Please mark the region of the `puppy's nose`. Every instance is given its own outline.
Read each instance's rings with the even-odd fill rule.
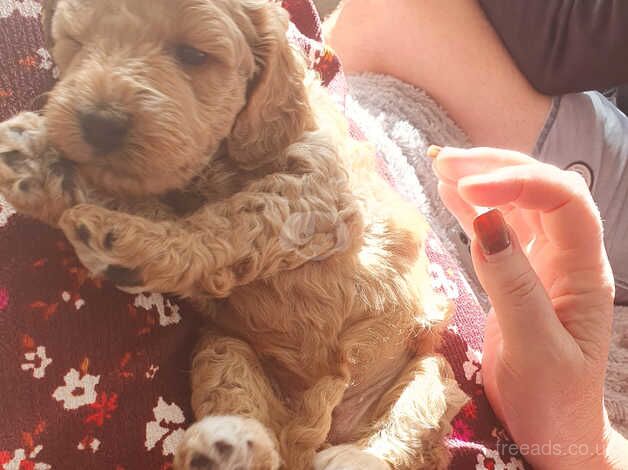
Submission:
[[[79,112],[79,120],[81,129],[84,140],[98,151],[104,153],[108,153],[120,148],[123,144],[129,130],[131,120],[128,114],[115,110],[107,108],[100,108],[94,110]]]

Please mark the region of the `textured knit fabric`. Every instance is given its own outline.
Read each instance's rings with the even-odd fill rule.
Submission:
[[[159,295],[128,295],[116,290],[111,284],[90,280],[60,232],[15,214],[6,204],[0,204],[0,427],[0,469],[5,470],[25,469],[96,470],[163,470],[171,468],[172,455],[192,417],[189,407],[188,371],[191,352],[199,326],[199,315],[180,300]],[[433,231],[426,246],[434,286],[456,303],[455,318],[445,337],[443,351],[451,363],[459,383],[472,400],[453,421],[454,432],[449,442],[453,454],[452,469],[526,468],[521,458],[499,455],[497,442],[509,443],[507,435],[494,416],[483,392],[480,367],[484,314],[456,262]],[[37,104],[35,98],[52,86],[55,69],[43,44],[38,22],[40,4],[34,0],[0,0],[0,119]],[[290,37],[300,46],[341,107],[345,105],[356,136],[382,133],[376,122],[365,120],[354,100],[345,96],[346,86],[336,57],[320,44],[320,25],[309,0],[288,0],[284,3],[297,27],[290,29]],[[419,210],[424,200],[416,175],[403,156],[390,149],[381,149],[378,156],[381,173]]]

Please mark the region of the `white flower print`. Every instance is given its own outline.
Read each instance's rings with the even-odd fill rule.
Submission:
[[[77,298],[74,302],[74,306],[77,311],[79,310],[86,305],[86,304],[85,300],[81,298]],[[67,303],[71,301],[73,299],[72,298],[71,294],[67,291],[63,291],[61,295],[63,301]]]
[[[87,442],[84,440],[80,442],[77,446],[78,451],[79,450],[83,450],[90,449],[94,454],[100,447],[101,441],[96,438],[92,438],[87,440]]]
[[[436,290],[441,289],[449,299],[454,300],[458,298],[460,294],[456,282],[448,278],[446,273],[442,266],[438,264],[432,263],[429,266],[429,271],[432,277],[432,285]]]
[[[183,439],[185,432],[183,428],[178,428],[167,436],[164,440],[162,446],[162,452],[164,456],[170,455],[174,455],[179,445]]]
[[[173,455],[177,447],[183,438],[184,430],[180,427],[173,428],[167,424],[175,425],[184,423],[185,419],[182,409],[174,403],[168,405],[160,395],[157,405],[153,410],[155,420],[147,423],[146,428],[146,437],[145,446],[148,450],[152,450],[163,438],[162,445],[162,452],[164,456]]]
[[[39,48],[36,52],[40,57],[40,61],[39,68],[45,70],[50,70],[54,66],[50,52],[46,49],[42,47],[43,48]]]
[[[15,212],[14,208],[0,195],[0,227],[5,226],[8,222],[9,219]]]
[[[179,312],[179,306],[168,299],[164,299],[163,295],[155,293],[157,294],[139,294],[134,301],[134,306],[143,308],[146,310],[150,310],[154,307],[156,307],[159,317],[159,324],[164,327],[179,323],[181,320],[181,316]]]
[[[480,365],[482,361],[482,352],[474,350],[467,346],[466,357],[467,355],[467,360],[463,364],[463,368],[465,376],[467,380],[471,381],[475,374],[475,383],[479,385],[482,384],[482,378],[480,369]]]
[[[154,378],[159,370],[159,366],[158,366],[151,364],[149,368],[145,373],[145,377],[150,380],[154,379]]]
[[[6,18],[12,15],[17,10],[21,16],[37,18],[41,12],[41,3],[35,0],[0,0],[0,18]]]
[[[504,462],[499,454],[496,450],[486,449],[482,449],[481,453],[477,454],[477,463],[474,470],[526,470],[521,460],[511,456],[509,464]]]
[[[35,352],[28,352],[23,355],[28,362],[21,364],[21,369],[25,371],[32,370],[34,378],[40,379],[45,377],[45,371],[48,366],[52,363],[52,359],[46,356],[46,349],[42,346],[38,346]],[[38,361],[39,365],[36,365]]]
[[[92,404],[96,401],[97,395],[95,388],[99,381],[101,376],[95,376],[86,374],[81,377],[77,370],[72,369],[64,376],[65,385],[57,388],[52,395],[57,401],[62,401],[66,410],[74,410],[86,405]]]
[[[54,79],[59,78],[60,73],[58,67],[55,66],[50,53],[46,48],[40,48],[35,52],[40,56],[41,60],[40,61],[39,68],[45,70],[52,70],[52,75]]]
[[[17,449],[14,451],[13,458],[2,466],[2,470],[20,470],[26,468],[31,468],[34,470],[47,470],[52,469],[50,465],[40,462],[36,463],[28,462],[32,459],[36,458],[43,448],[43,445],[37,445],[27,457],[24,449]],[[28,467],[26,466],[32,464]]]

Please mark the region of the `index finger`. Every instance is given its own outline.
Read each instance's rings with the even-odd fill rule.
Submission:
[[[503,167],[515,166],[538,162],[531,157],[519,152],[503,149],[479,147],[468,149],[462,149],[450,147],[444,147],[439,152],[434,162],[433,166],[438,176],[453,182],[457,181],[468,176],[490,172]]]
[[[586,247],[602,246],[603,236],[603,229],[599,211],[593,200],[586,183],[582,177],[574,172],[564,171],[548,164],[532,163],[532,164],[504,167],[489,173],[465,177],[458,181],[459,194],[469,203],[480,206],[494,207],[511,203],[520,208],[539,211],[544,232],[548,240],[564,250]]]

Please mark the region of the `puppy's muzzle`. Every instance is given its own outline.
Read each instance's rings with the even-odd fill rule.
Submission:
[[[111,108],[101,107],[92,110],[79,112],[78,117],[83,138],[98,154],[107,154],[119,149],[123,146],[130,129],[131,123],[131,119],[128,114]]]

